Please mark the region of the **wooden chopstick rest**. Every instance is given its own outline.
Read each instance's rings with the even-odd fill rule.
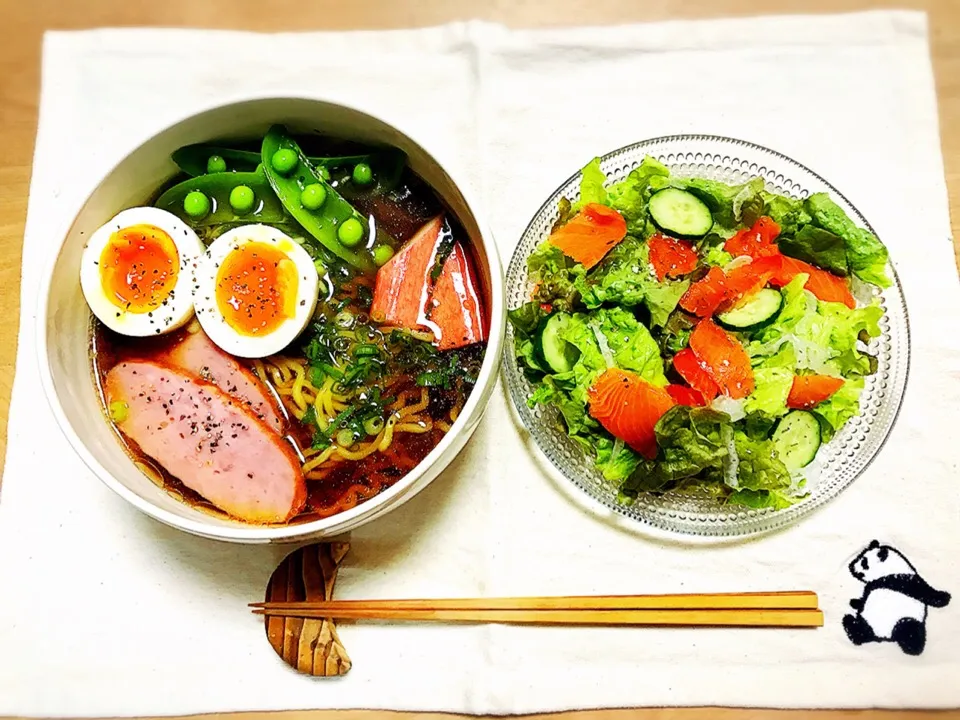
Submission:
[[[338,635],[334,622],[328,618],[315,618],[265,616],[265,628],[268,641],[280,657],[288,664],[301,673],[322,677],[343,675],[350,670],[352,663]],[[285,557],[271,577],[266,590],[266,603],[331,601],[339,564],[350,548],[347,542],[316,543],[299,549]]]

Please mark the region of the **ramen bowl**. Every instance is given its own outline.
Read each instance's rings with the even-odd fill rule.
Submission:
[[[497,250],[470,189],[453,177],[452,170],[414,138],[388,121],[360,109],[316,98],[256,97],[209,108],[181,119],[144,142],[116,164],[94,188],[66,231],[61,247],[43,276],[37,320],[39,363],[43,386],[59,427],[83,462],[105,485],[142,512],[170,526],[203,537],[241,543],[291,542],[335,536],[358,527],[401,505],[433,481],[455,457],[475,431],[497,379],[505,328],[504,284]],[[480,298],[486,308],[489,325],[487,345],[473,389],[449,430],[415,467],[385,490],[367,500],[331,516],[273,525],[249,524],[184,503],[139,468],[105,415],[91,360],[91,313],[80,287],[80,262],[85,243],[94,231],[124,208],[148,203],[162,184],[178,172],[170,153],[183,146],[217,139],[261,137],[273,124],[283,124],[294,134],[318,133],[376,145],[394,146],[406,153],[410,169],[425,181],[456,218],[471,247]]]

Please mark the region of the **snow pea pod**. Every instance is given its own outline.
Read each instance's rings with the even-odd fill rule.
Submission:
[[[155,206],[173,213],[193,228],[239,223],[281,223],[290,218],[274,192],[262,169],[251,172],[219,173],[191,178],[168,189],[154,202]],[[238,213],[230,203],[230,193],[239,186],[247,186],[254,194],[253,208],[248,212]],[[201,216],[191,216],[185,208],[185,201],[188,195],[197,192],[202,193],[209,201],[209,210]]]
[[[375,245],[394,245],[393,240],[379,232],[371,239],[369,222],[346,201],[333,186],[321,177],[299,147],[282,126],[273,126],[264,137],[261,156],[263,169],[270,184],[286,210],[305,230],[330,251],[353,267],[365,272],[376,271],[373,255]],[[282,174],[273,167],[272,160],[277,150],[288,149],[296,153],[298,162],[289,172]],[[305,188],[318,185],[323,189],[319,193],[307,191],[307,195],[314,198],[321,196],[317,202],[303,202]],[[342,231],[347,228],[355,229],[358,223],[363,232],[357,238]]]
[[[199,143],[181,147],[172,154],[172,160],[187,174],[195,177],[208,174],[208,162],[211,157],[220,157],[225,161],[227,172],[247,172],[255,170],[261,162],[261,153],[208,143]],[[374,167],[382,165],[391,172],[396,162],[395,152],[385,151],[381,160],[380,153],[368,153],[345,156],[319,157],[308,157],[309,162],[316,167],[334,168],[344,166],[352,167],[359,163],[366,163]]]

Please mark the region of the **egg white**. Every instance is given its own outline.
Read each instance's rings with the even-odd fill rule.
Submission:
[[[319,275],[312,259],[305,249],[284,233],[270,226],[259,224],[253,224],[238,227],[223,234],[214,241],[197,263],[193,285],[194,303],[198,320],[209,338],[227,353],[243,358],[260,358],[275,354],[290,344],[306,327],[314,313],[319,295]],[[256,336],[242,334],[229,325],[217,305],[216,294],[217,275],[221,265],[230,253],[251,242],[267,244],[276,248],[294,263],[297,273],[297,293],[294,316],[286,319],[273,331]]]
[[[93,314],[105,325],[119,334],[141,337],[163,334],[180,328],[192,318],[194,313],[191,289],[193,265],[204,250],[204,245],[195,232],[175,215],[162,209],[151,207],[134,207],[121,212],[94,232],[85,245],[81,258],[80,279],[83,294]],[[160,229],[172,239],[179,256],[179,272],[174,287],[161,306],[147,313],[134,313],[117,306],[109,299],[102,285],[100,262],[102,253],[115,232],[136,225],[149,225]]]

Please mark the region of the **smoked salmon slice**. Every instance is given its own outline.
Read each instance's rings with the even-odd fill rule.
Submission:
[[[565,224],[553,231],[549,238],[549,242],[557,247],[566,255],[589,269],[595,265],[615,246],[626,236],[627,228],[625,219],[616,210],[600,204],[589,203]]]
[[[635,373],[610,367],[602,373],[588,390],[589,412],[606,430],[646,458],[654,459],[657,454],[655,427],[660,418],[675,404],[668,392],[649,383]]]
[[[787,401],[787,406],[792,409],[809,409],[829,398],[843,386],[845,380],[836,377],[815,374],[809,375],[795,376]]]
[[[778,257],[765,256],[744,264],[736,266],[725,275],[725,295],[718,309],[725,310],[733,307],[749,299],[763,289],[779,269],[780,262]]]
[[[671,384],[666,387],[667,392],[676,404],[694,407],[701,407],[706,405],[706,401],[703,395],[700,391],[693,388],[677,384]]]
[[[711,378],[724,393],[735,399],[745,397],[754,391],[754,378],[749,359],[743,347],[738,340],[708,318],[700,321],[691,334],[689,346],[698,359],[702,361]]]
[[[666,277],[675,278],[690,273],[697,267],[698,256],[690,242],[669,237],[659,234],[655,234],[648,240],[649,258],[657,277],[662,282]]]
[[[676,354],[673,359],[673,365],[675,370],[691,387],[699,392],[708,402],[713,400],[719,393],[720,389],[703,363],[688,346]]]
[[[691,285],[680,299],[679,304],[681,308],[699,317],[708,317],[715,313],[726,296],[726,278],[722,270],[717,267],[711,267],[706,276]]]
[[[771,278],[770,283],[779,288],[789,283],[798,274],[807,274],[808,278],[804,287],[820,300],[827,302],[840,302],[852,309],[856,307],[856,302],[845,279],[803,261],[781,255],[779,259],[781,265]]]
[[[759,218],[753,226],[739,231],[725,242],[724,249],[734,257],[747,256],[755,259],[772,255],[779,255],[780,251],[774,241],[780,235],[780,228],[777,223],[767,216]]]

